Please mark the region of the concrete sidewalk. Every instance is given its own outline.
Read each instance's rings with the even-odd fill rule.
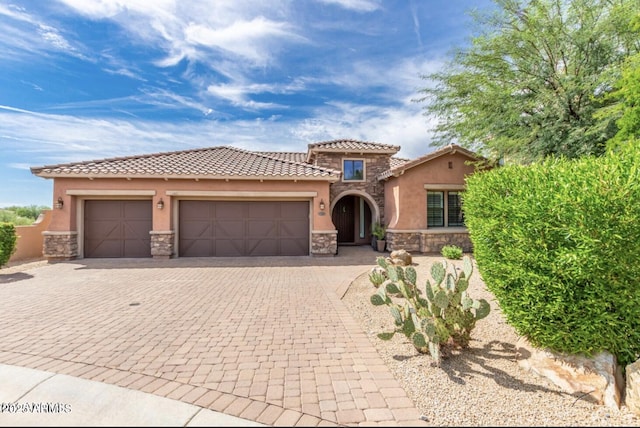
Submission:
[[[183,402],[117,386],[49,372],[15,366],[0,364],[0,426],[172,426],[201,427],[205,426],[226,427],[238,426],[245,427],[268,426],[256,422],[228,415]]]

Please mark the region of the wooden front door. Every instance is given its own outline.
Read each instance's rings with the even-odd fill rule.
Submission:
[[[332,212],[332,220],[338,231],[337,240],[338,244],[343,243],[355,243],[355,204],[356,198],[352,195],[347,195],[338,200]]]

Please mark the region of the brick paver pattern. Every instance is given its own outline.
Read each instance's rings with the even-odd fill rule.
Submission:
[[[305,257],[221,259],[123,260],[87,259],[52,264],[0,277],[0,363],[29,367],[113,384],[191,403],[202,407],[275,426],[395,426],[424,425],[417,410],[339,298],[348,283],[374,265],[376,253],[366,250],[351,257],[316,258]]]

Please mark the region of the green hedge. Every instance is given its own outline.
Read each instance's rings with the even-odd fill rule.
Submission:
[[[4,266],[9,260],[11,256],[14,252],[16,248],[16,244],[17,238],[15,228],[13,224],[9,223],[0,223],[0,267]]]
[[[463,207],[479,270],[489,290],[493,292],[507,320],[519,334],[526,337],[535,345],[566,353],[591,355],[603,350],[613,353],[621,364],[633,363],[640,355],[640,149],[631,147],[600,158],[583,158],[575,161],[551,160],[529,166],[509,166],[475,174],[468,178]]]

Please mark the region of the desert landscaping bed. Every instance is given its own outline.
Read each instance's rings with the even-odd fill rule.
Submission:
[[[640,419],[624,406],[618,410],[591,402],[583,395],[566,393],[546,379],[522,369],[517,363],[516,344],[519,338],[513,328],[507,324],[492,293],[487,290],[476,268],[471,278],[469,293],[475,299],[484,298],[491,303],[491,312],[488,317],[479,321],[473,331],[470,347],[443,360],[439,368],[428,354],[419,354],[403,334],[396,334],[391,341],[380,340],[376,335],[381,332],[394,330],[393,320],[386,306],[373,306],[368,298],[377,290],[370,282],[366,273],[357,278],[348,288],[343,300],[372,342],[380,355],[429,424],[436,426],[640,426]],[[418,274],[418,286],[424,287],[430,265],[443,260],[441,255],[413,257],[413,264]],[[449,261],[460,268],[462,261]]]

